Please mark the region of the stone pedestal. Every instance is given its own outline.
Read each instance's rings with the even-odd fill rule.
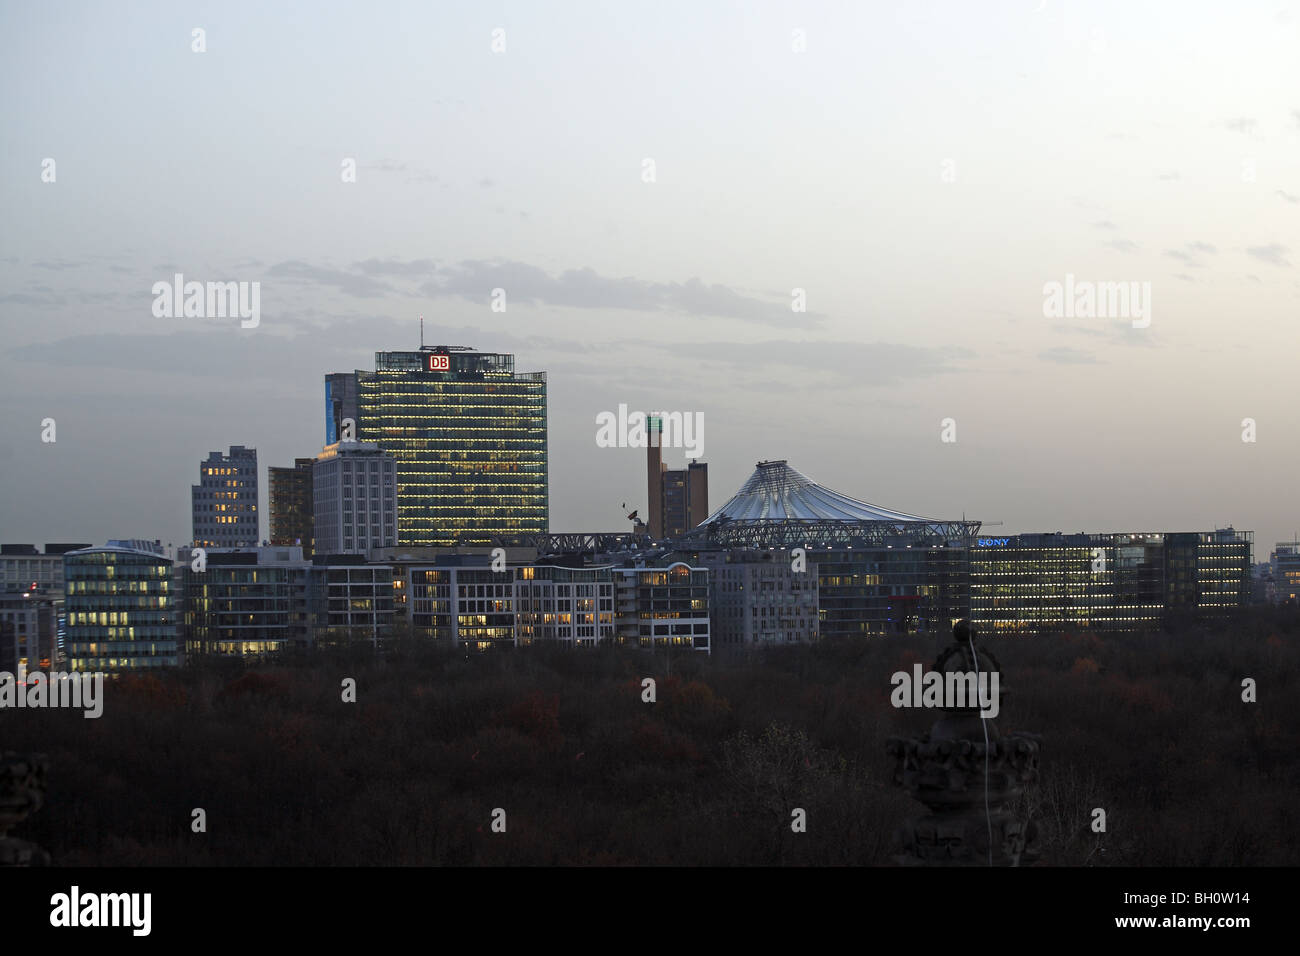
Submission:
[[[931,812],[912,821],[901,834],[902,852],[895,860],[905,865],[1012,866],[1033,862],[1037,855],[1035,826],[1016,819],[1004,809],[1038,773],[1039,737],[1027,733],[999,734],[993,719],[981,718],[978,707],[944,708],[928,734],[918,738],[891,738],[887,750],[896,761],[895,781]],[[1007,696],[997,659],[977,644],[972,657],[973,632],[965,620],[954,627],[954,641],[936,658],[935,672],[966,672],[999,673],[1001,697]]]
[[[50,864],[49,855],[35,844],[8,836],[9,830],[43,806],[47,763],[45,756],[8,753],[0,755],[0,866],[41,866]]]

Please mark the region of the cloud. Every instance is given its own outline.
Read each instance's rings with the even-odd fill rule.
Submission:
[[[1181,179],[1181,174],[1177,171],[1168,171],[1166,172],[1157,174],[1156,179],[1163,181],[1173,181]]]
[[[280,278],[331,287],[346,294],[363,298],[381,297],[395,291],[392,287],[378,281],[367,275],[360,275],[332,268],[312,266],[297,259],[278,263],[270,268],[265,275],[271,278]]]
[[[359,271],[369,276],[391,276],[424,278],[435,273],[436,267],[433,261],[429,259],[410,260],[405,262],[393,259],[381,260],[372,258],[362,262],[354,263],[351,268]]]
[[[385,158],[372,162],[361,164],[360,168],[382,172],[405,172],[409,168],[407,163]]]
[[[1283,190],[1279,189],[1275,193],[1289,203],[1300,203],[1300,196],[1292,195]]]
[[[62,305],[66,301],[62,296],[51,294],[34,295],[27,293],[11,293],[0,296],[0,304],[11,304],[37,306]]]
[[[1277,243],[1273,243],[1265,246],[1247,247],[1246,253],[1256,259],[1280,267],[1290,267],[1291,263],[1286,259],[1287,247]]]
[[[1094,228],[1113,230],[1117,228],[1116,224],[1108,220],[1101,221],[1098,221],[1091,224]]]
[[[1124,253],[1134,252],[1140,248],[1138,244],[1130,240],[1124,239],[1116,239],[1103,242],[1102,245]]]
[[[1238,117],[1227,120],[1224,124],[1227,129],[1245,134],[1249,134],[1253,133],[1257,125],[1254,119],[1246,117]]]
[[[1089,353],[1066,346],[1059,346],[1042,352],[1038,355],[1041,359],[1059,364],[1100,364],[1098,360]]]
[[[1211,244],[1201,241],[1194,241],[1186,245],[1184,250],[1173,249],[1165,251],[1164,255],[1178,260],[1191,268],[1204,268],[1204,264],[1196,257],[1201,254],[1217,254],[1217,248]]]
[[[769,340],[765,341],[700,343],[691,350],[706,364],[716,364],[747,372],[761,366],[776,370],[775,382],[820,388],[828,375],[837,375],[856,384],[875,386],[892,385],[909,378],[923,378],[960,371],[957,361],[974,357],[970,350],[958,347],[930,347],[881,342]],[[657,341],[634,345],[638,350],[649,346],[675,355],[677,343]]]
[[[438,277],[419,287],[428,296],[459,296],[485,302],[495,288],[504,289],[509,301],[575,308],[614,309],[648,312],[678,312],[692,315],[730,318],[778,326],[819,322],[824,316],[817,312],[792,313],[790,300],[771,302],[742,294],[722,284],[707,284],[695,276],[683,282],[652,282],[631,277],[605,277],[588,268],[570,270],[554,275],[526,263],[498,260],[488,261],[474,260],[441,270]]]
[[[71,269],[80,268],[84,263],[75,261],[59,259],[61,260],[43,261],[32,262],[32,265],[37,268],[61,271]]]

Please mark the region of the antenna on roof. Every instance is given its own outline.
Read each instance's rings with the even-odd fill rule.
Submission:
[[[420,348],[423,349],[424,347],[424,331],[423,327],[424,323],[424,319],[422,314],[419,315],[420,329]]]

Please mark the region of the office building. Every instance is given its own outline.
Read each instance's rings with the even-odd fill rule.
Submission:
[[[709,570],[710,580],[711,642],[720,651],[762,645],[812,643],[819,638],[818,572],[815,562],[805,562],[804,570],[796,570],[786,551],[729,549],[724,551],[703,551],[698,556],[697,561]]]
[[[0,593],[0,671],[17,674],[20,670],[35,670],[48,671],[59,663],[57,640],[57,614],[55,601],[39,592]]]
[[[509,566],[495,572],[483,558],[468,556],[446,556],[436,566],[409,568],[411,621],[417,633],[482,650],[499,645],[519,646],[541,641],[556,641],[573,645],[593,645],[614,636],[614,584],[610,568],[570,568],[548,565]]]
[[[294,468],[268,466],[269,543],[273,546],[300,546],[305,558],[311,558],[314,521],[313,498],[313,458],[296,458]]]
[[[1176,625],[1190,618],[1207,618],[1237,611],[1250,603],[1252,534],[1228,528],[1211,532],[1083,534],[1031,534],[976,538],[970,560],[971,621],[984,633],[1039,633],[1052,630],[1141,631]]]
[[[192,486],[192,509],[193,543],[201,547],[256,547],[259,542],[258,485],[257,450],[240,446],[231,446],[227,455],[212,451],[200,467],[200,484]]]
[[[622,567],[613,569],[615,589],[615,643],[648,647],[677,647],[711,653],[711,624],[709,600],[710,570],[678,561],[659,567]]]
[[[397,467],[394,457],[381,451],[377,443],[339,442],[326,447],[313,463],[312,491],[314,551],[322,554],[369,553],[375,549],[394,547],[398,542],[398,502]]]
[[[1300,541],[1277,543],[1271,556],[1270,565],[1274,599],[1279,603],[1288,604],[1300,604]]]
[[[63,593],[63,555],[70,551],[91,547],[89,543],[74,544],[60,543],[47,543],[43,553],[31,544],[0,544],[0,591],[7,593],[19,593],[34,592],[50,596],[61,602]]]
[[[325,401],[326,405],[325,444],[330,445],[342,440],[347,441],[356,439],[356,425],[359,415],[357,401],[357,383],[360,372],[334,373],[325,375]]]
[[[405,546],[453,546],[459,544],[491,544],[503,538],[549,530],[546,380],[545,372],[517,373],[513,355],[443,345],[409,352],[377,352],[374,372],[356,372],[358,440],[373,443],[397,460],[398,544]],[[337,374],[326,380],[332,396],[338,386]],[[334,421],[326,431],[337,432],[339,423]]]
[[[309,583],[308,603],[310,608],[314,645],[365,642],[381,645],[392,634],[394,618],[394,568],[389,564],[367,563],[361,555],[327,554],[318,552],[313,559]]]
[[[669,469],[662,459],[662,418],[649,415],[647,422],[648,533],[655,538],[676,537],[699,526],[708,516],[708,476],[707,463],[691,460],[684,469]]]
[[[75,671],[126,671],[173,666],[179,664],[179,612],[173,588],[173,565],[158,541],[133,540],[109,541],[105,547],[71,551],[64,555],[66,633],[65,652],[68,669]]]
[[[182,549],[179,567],[183,582],[183,614],[185,649],[188,655],[248,657],[307,647],[311,642],[311,621],[308,605],[308,579],[312,566],[298,547],[269,547],[238,549],[206,549],[203,570],[195,570],[190,554]]]
[[[414,566],[407,568],[410,620],[416,633],[478,649],[553,641],[574,646],[593,646],[602,642],[644,646],[675,646],[710,652],[708,570],[679,564],[663,567],[562,566],[557,564],[509,565],[497,572],[481,556],[445,556],[432,566]]]

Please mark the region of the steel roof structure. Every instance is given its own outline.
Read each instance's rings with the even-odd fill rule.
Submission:
[[[943,521],[891,510],[855,499],[825,487],[792,468],[785,460],[759,462],[754,472],[735,495],[697,527],[679,539],[683,545],[741,547],[828,547],[857,544],[868,546],[904,541],[931,542],[935,540],[964,542],[978,533],[980,521]]]

